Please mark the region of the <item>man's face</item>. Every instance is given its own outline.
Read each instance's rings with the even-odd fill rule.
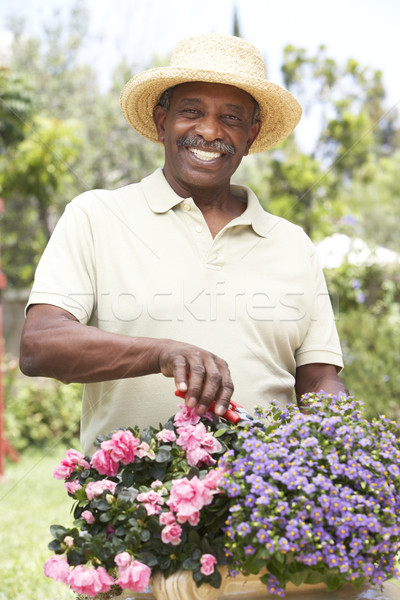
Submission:
[[[154,120],[157,128],[159,139],[165,145],[165,162],[164,173],[171,186],[181,196],[192,195],[194,189],[211,188],[229,184],[231,178],[259,132],[260,123],[252,123],[255,105],[251,96],[242,90],[232,86],[221,84],[198,82],[179,84],[173,91],[170,106],[166,113],[159,105],[154,109]]]

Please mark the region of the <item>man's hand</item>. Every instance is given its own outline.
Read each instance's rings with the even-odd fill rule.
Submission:
[[[209,408],[212,402],[215,401],[214,413],[222,416],[228,408],[234,388],[227,362],[217,356],[199,347],[171,340],[162,340],[159,356],[160,371],[167,377],[174,377],[177,389],[186,393],[186,406],[196,408],[196,412],[200,415],[204,414]]]
[[[337,374],[337,368],[333,365],[318,363],[311,363],[297,368],[296,373],[296,381],[295,388],[298,404],[301,405],[301,398],[304,394],[313,392],[317,393],[322,390],[328,394],[344,394],[348,396],[349,392]]]
[[[227,363],[212,353],[193,345],[169,339],[143,338],[110,333],[81,323],[70,313],[58,307],[50,305],[33,305],[28,312],[21,343],[21,353],[20,368],[26,375],[52,377],[67,383],[75,382],[87,383],[142,376],[149,374],[160,373],[168,377],[174,377],[177,389],[186,393],[186,404],[190,407],[195,407],[198,414],[204,414],[215,399],[215,414],[222,415],[227,411],[233,391],[233,385]]]

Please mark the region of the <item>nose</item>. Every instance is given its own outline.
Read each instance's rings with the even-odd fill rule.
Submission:
[[[208,142],[223,138],[223,133],[220,121],[217,115],[209,114],[204,114],[201,119],[198,120],[196,124],[196,133]]]

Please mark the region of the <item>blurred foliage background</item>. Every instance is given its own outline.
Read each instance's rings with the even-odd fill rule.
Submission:
[[[399,264],[400,182],[400,132],[397,112],[386,107],[381,73],[350,58],[342,64],[333,59],[322,45],[313,56],[301,48],[290,45],[285,48],[282,67],[285,86],[299,99],[307,116],[312,116],[320,124],[313,148],[304,152],[295,135],[269,153],[247,157],[234,179],[250,186],[258,195],[265,209],[301,225],[316,244],[338,232],[353,240],[364,240],[370,250],[368,257],[359,260],[346,255],[339,264],[324,268],[333,302],[346,365],[343,377],[350,391],[365,401],[369,415],[385,412],[395,418],[400,418],[400,268]],[[26,36],[22,20],[15,19],[12,24],[13,40],[10,65],[0,70],[0,194],[4,199],[6,209],[1,219],[3,269],[7,276],[9,289],[22,290],[30,287],[37,262],[66,203],[82,191],[93,188],[115,188],[140,179],[162,164],[162,148],[143,139],[126,125],[119,108],[119,94],[123,85],[136,71],[136,66],[123,61],[115,69],[112,86],[106,91],[100,90],[94,68],[79,61],[78,56],[85,34],[88,18],[84,8],[77,4],[70,14],[67,25],[56,17],[46,24],[40,37]],[[57,441],[65,445],[75,443],[79,432],[80,385],[64,386],[56,382],[21,378],[14,357],[8,357],[4,366],[7,434],[11,443],[20,450]],[[392,251],[392,260],[381,261],[375,251],[381,245]],[[157,64],[169,64],[168,56],[158,60]]]

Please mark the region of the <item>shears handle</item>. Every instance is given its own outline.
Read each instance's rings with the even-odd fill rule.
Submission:
[[[221,417],[234,424],[236,424],[243,419],[235,410],[237,408],[241,408],[241,406],[234,401],[230,400],[230,406],[227,410]],[[176,396],[185,399],[187,393],[176,389],[175,394]],[[210,405],[209,410],[210,412],[214,412],[215,402]]]

